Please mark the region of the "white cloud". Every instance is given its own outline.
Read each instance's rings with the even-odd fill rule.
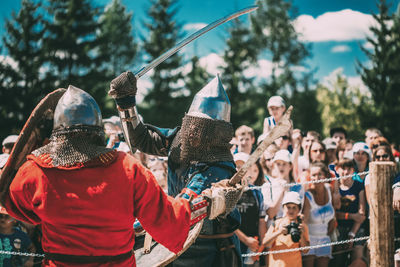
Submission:
[[[332,46],[331,52],[334,53],[342,53],[351,51],[351,48],[349,46],[345,45],[337,45],[333,47]]]
[[[270,77],[272,73],[273,66],[274,66],[272,62],[268,60],[264,59],[258,60],[257,65],[258,66],[251,66],[244,71],[244,76],[248,78],[253,77],[255,77],[257,79],[266,79]]]
[[[221,66],[225,66],[225,63],[222,57],[215,53],[211,53],[199,59],[199,65],[207,70],[207,72],[211,74],[212,75],[216,75],[220,72],[219,67]]]
[[[375,47],[369,42],[364,42],[363,46],[362,44],[363,48],[370,50],[371,50]]]
[[[321,84],[322,84],[327,88],[332,90],[332,85],[336,83],[338,75],[347,79],[348,85],[348,89],[351,90],[359,89],[360,93],[368,97],[372,97],[371,96],[370,92],[367,86],[365,85],[360,76],[347,76],[343,74],[344,68],[340,67],[331,72],[331,73],[323,78]]]
[[[344,41],[364,39],[367,35],[370,35],[369,27],[375,23],[376,23],[371,15],[348,9],[347,9],[336,12],[327,12],[315,18],[309,15],[302,15],[295,19],[294,26],[297,32],[301,34],[301,40],[305,41],[314,42],[337,41]]]
[[[187,31],[191,31],[194,30],[196,31],[208,25],[204,23],[190,23],[185,25],[184,25],[183,29]]]
[[[4,63],[4,64],[8,65],[14,69],[18,69],[18,64],[14,59],[9,56],[5,55],[0,55],[0,62]]]

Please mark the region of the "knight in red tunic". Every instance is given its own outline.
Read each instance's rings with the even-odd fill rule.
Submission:
[[[158,185],[151,172],[144,167],[131,155],[106,148],[100,110],[94,99],[87,93],[71,85],[60,99],[54,113],[54,124],[50,143],[32,152],[16,174],[3,201],[8,213],[19,220],[34,224],[41,224],[43,233],[42,244],[45,256],[42,266],[135,266],[135,259],[132,251],[134,244],[134,232],[133,225],[136,218],[140,220],[141,224],[154,239],[176,254],[181,250],[186,239],[191,225],[207,216],[207,201],[200,199],[190,202],[185,199],[168,197]]]

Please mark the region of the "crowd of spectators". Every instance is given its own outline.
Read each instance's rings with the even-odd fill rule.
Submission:
[[[371,176],[361,172],[368,172],[370,161],[391,161],[398,164],[400,155],[378,129],[370,128],[365,131],[365,140],[350,140],[344,126],[331,129],[329,137],[322,139],[321,134],[315,131],[304,132],[295,128],[284,134],[265,150],[260,159],[248,170],[246,177],[249,189],[245,191],[237,206],[242,216],[242,223],[235,232],[241,243],[241,250],[243,254],[254,252],[270,251],[325,244],[336,241],[346,240],[369,235],[369,201]],[[313,248],[301,251],[243,258],[244,266],[353,266],[369,266],[368,244],[366,240],[331,247]],[[271,116],[264,119],[263,133],[256,137],[252,127],[244,125],[237,128],[231,142],[233,158],[238,169],[246,162],[249,156],[255,148],[279,122],[286,109],[284,98],[278,96],[272,96],[266,105]],[[41,252],[40,241],[40,228],[18,222],[9,216],[5,210],[0,207],[0,251]],[[152,171],[161,187],[168,191],[167,174],[167,158],[157,157],[136,151],[132,154]],[[118,116],[103,120],[107,141],[107,147],[130,153],[132,153],[124,138]],[[400,227],[400,175],[396,176],[393,186],[393,206],[395,210],[395,221],[396,237],[399,237]],[[0,264],[12,267],[15,261],[24,266],[40,265],[40,259],[0,254]],[[10,135],[2,143],[2,154],[0,154],[0,172],[4,165],[18,136]],[[328,182],[318,182],[318,180],[344,176],[348,177]],[[400,265],[400,252],[396,252],[396,263]],[[395,249],[399,249],[400,245],[397,241]]]

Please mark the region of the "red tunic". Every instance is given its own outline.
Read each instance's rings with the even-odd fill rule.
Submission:
[[[43,233],[42,245],[45,252],[75,255],[98,256],[123,254],[133,249],[134,241],[133,223],[137,217],[143,226],[151,235],[154,239],[175,253],[181,250],[189,232],[190,222],[190,207],[188,201],[181,199],[174,199],[166,195],[158,185],[151,172],[142,166],[134,157],[122,152],[117,152],[115,161],[107,166],[86,167],[68,170],[51,167],[33,155],[28,156],[28,161],[23,164],[16,175],[10,187],[9,197],[6,201],[6,210],[15,218],[33,224],[41,224]],[[120,262],[112,262],[100,266],[136,266],[134,256]],[[44,266],[74,266],[74,264],[64,264],[57,262],[45,261]],[[99,266],[98,262],[92,266]]]

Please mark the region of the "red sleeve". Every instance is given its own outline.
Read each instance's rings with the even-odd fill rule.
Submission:
[[[156,181],[151,172],[140,165],[137,165],[134,184],[134,216],[137,217],[144,228],[155,240],[163,245],[171,251],[177,253],[182,249],[189,232],[191,215],[189,201],[180,198],[176,199],[166,195]]]
[[[5,207],[8,213],[13,217],[19,220],[32,224],[39,224],[41,221],[37,215],[33,211],[32,197],[34,196],[36,189],[36,183],[33,178],[42,173],[38,167],[29,160],[23,164],[18,171],[13,181],[10,186],[9,191],[6,197],[5,202]]]

